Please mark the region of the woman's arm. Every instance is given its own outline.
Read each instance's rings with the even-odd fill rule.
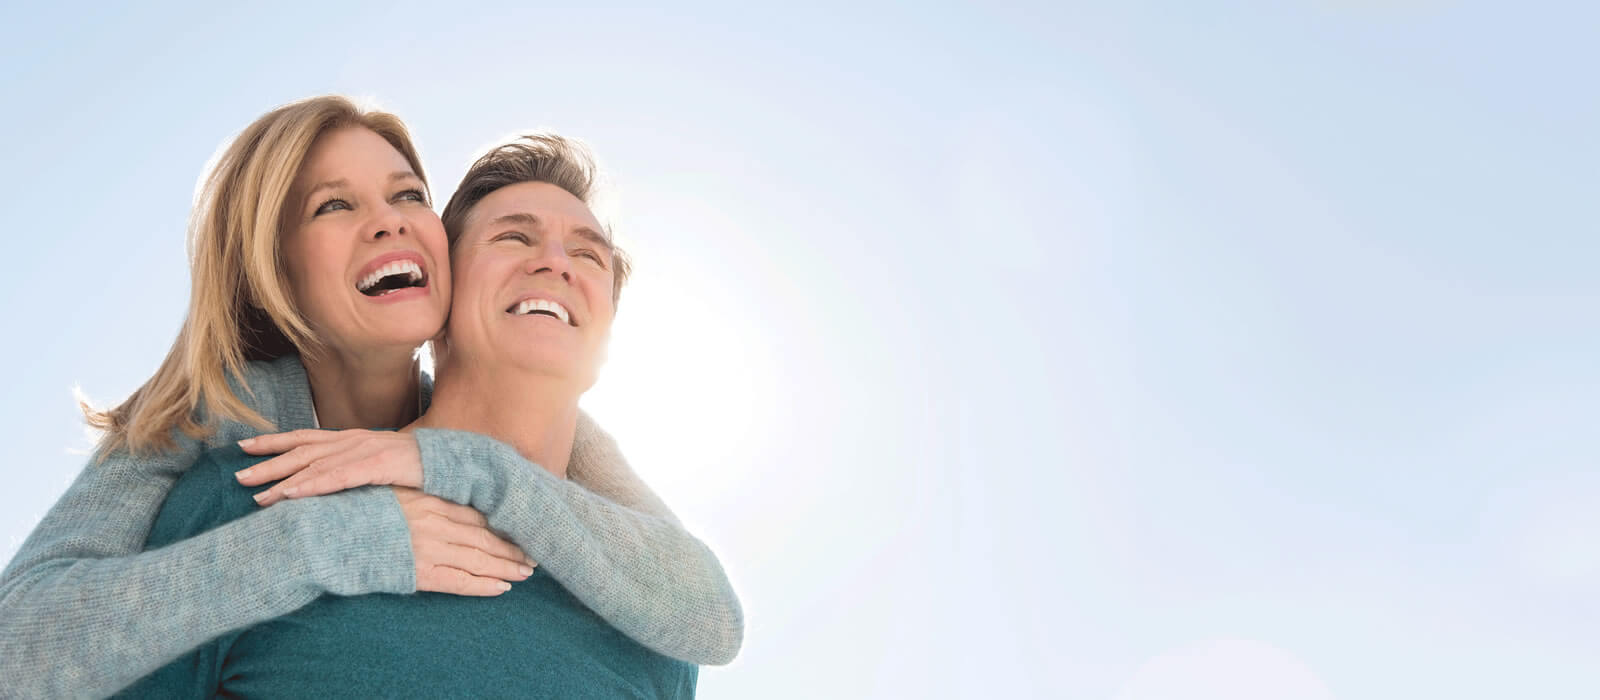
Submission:
[[[219,633],[292,611],[323,590],[342,593],[409,592],[415,587],[409,535],[392,494],[365,492],[338,499],[310,499],[283,513],[259,513],[170,547],[141,553],[156,513],[176,480],[209,446],[179,433],[175,449],[144,459],[117,452],[86,468],[36,528],[0,576],[0,697],[106,696]],[[281,387],[274,366],[252,368],[253,408],[285,425],[277,403],[295,404]],[[225,444],[252,432],[242,425],[226,422],[209,443]]]
[[[743,613],[735,593],[713,552],[671,519],[626,508],[567,480],[560,479],[522,457],[514,449],[487,436],[461,431],[418,429],[415,433],[423,467],[423,491],[477,509],[485,516],[491,528],[503,533],[584,603],[618,629],[657,652],[697,664],[725,665],[736,656],[743,638]]]
[[[217,635],[296,610],[322,593],[412,592],[415,585],[408,528],[389,490],[364,489],[293,503],[294,508],[263,511],[162,549],[139,552],[155,512],[173,481],[163,460],[157,468],[115,454],[101,464],[89,466],[36,530],[0,581],[0,678],[4,678],[4,695],[24,697],[106,696]]]
[[[216,636],[292,612],[326,592],[346,595],[373,592],[409,593],[415,589],[406,524],[387,489],[364,489],[295,502],[292,508],[266,510],[164,548],[132,555],[55,559],[6,582],[0,637],[0,669],[7,691],[21,697],[106,696]]]
[[[614,439],[587,414],[580,409],[572,454],[569,461],[567,473],[571,480],[606,499],[630,509],[661,518],[675,525],[680,525],[679,521],[662,500],[638,477],[622,454]]]

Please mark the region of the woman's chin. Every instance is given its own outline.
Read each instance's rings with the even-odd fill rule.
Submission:
[[[403,346],[414,349],[439,334],[444,327],[447,315],[447,305],[440,299],[418,299],[417,302],[370,307],[359,321],[357,333],[351,333],[354,347],[374,347]]]
[[[386,327],[370,328],[365,332],[345,343],[344,347],[351,348],[358,354],[390,352],[409,354],[436,336],[443,325],[442,317],[437,324],[419,323],[415,321],[403,324],[393,324]]]

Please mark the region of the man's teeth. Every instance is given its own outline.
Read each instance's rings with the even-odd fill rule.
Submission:
[[[517,304],[513,312],[517,315],[525,315],[537,311],[544,311],[552,313],[563,323],[570,323],[570,313],[561,305],[552,301],[541,299],[528,299]]]
[[[371,273],[358,282],[358,290],[364,292],[369,290],[384,278],[393,275],[406,274],[410,283],[414,284],[422,280],[422,272],[420,267],[416,262],[409,260],[403,260],[386,264]]]

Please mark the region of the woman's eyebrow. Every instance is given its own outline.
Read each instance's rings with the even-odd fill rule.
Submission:
[[[305,196],[305,200],[309,202],[314,199],[316,194],[324,190],[343,188],[349,186],[349,181],[345,179],[339,179],[320,183],[309,190]]]
[[[341,179],[325,181],[316,185],[307,192],[305,199],[308,203],[314,199],[316,194],[324,190],[348,187],[350,183],[348,179]],[[409,171],[395,171],[389,175],[388,181],[392,183],[403,180],[415,180],[421,183],[421,178],[413,172]]]

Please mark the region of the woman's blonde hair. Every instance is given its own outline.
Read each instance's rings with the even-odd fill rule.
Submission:
[[[229,380],[235,378],[241,391],[252,392],[243,375],[246,361],[274,359],[295,352],[314,352],[318,346],[291,293],[280,254],[280,235],[293,209],[285,206],[302,163],[320,135],[343,127],[364,127],[383,137],[402,154],[420,179],[427,180],[405,124],[392,114],[364,109],[343,96],[320,96],[284,105],[258,118],[235,138],[202,181],[190,220],[188,245],[192,283],[189,311],[174,344],[154,376],[117,407],[103,412],[83,406],[88,424],[105,432],[97,451],[102,456],[118,448],[142,454],[172,448],[175,429],[196,440],[210,435],[224,418],[268,430],[277,428],[235,396]]]

